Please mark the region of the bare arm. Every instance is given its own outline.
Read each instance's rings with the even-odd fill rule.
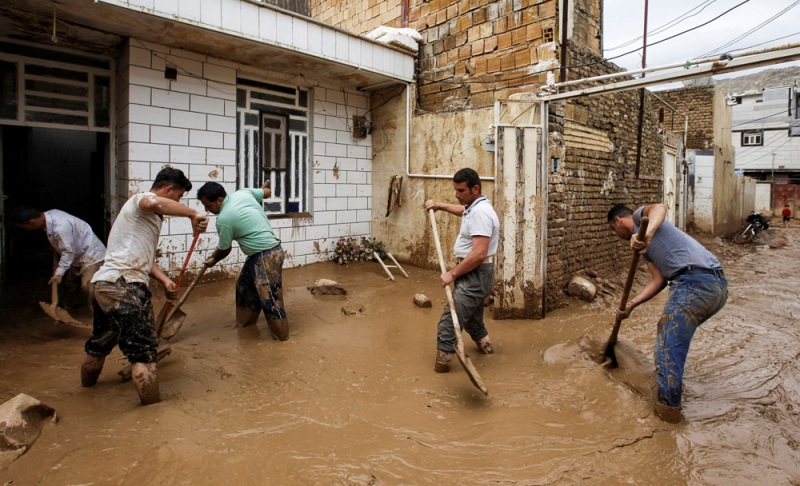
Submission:
[[[665,220],[667,213],[667,207],[663,204],[652,204],[644,207],[642,215],[649,218],[649,225],[646,233],[644,242],[639,241],[636,234],[632,235],[631,240],[631,248],[640,252],[640,253],[644,253],[652,240],[653,236],[655,233]]]
[[[441,210],[460,217],[462,216],[465,210],[465,207],[459,204],[448,204],[432,200],[428,200],[425,205],[426,211],[430,209],[437,211]]]
[[[208,267],[212,267],[218,262],[228,256],[231,252],[232,248],[227,248],[229,249],[223,250],[217,248],[214,252],[209,258],[204,261],[204,265]]]
[[[203,214],[178,202],[171,199],[159,196],[152,197],[143,197],[139,203],[139,207],[143,212],[159,214],[163,216],[174,216],[191,218],[193,231],[196,233],[205,231],[207,226],[207,220]]]
[[[178,289],[175,283],[154,263],[151,268],[149,275],[157,280],[162,283],[168,298],[173,299],[177,297],[177,293]]]
[[[647,262],[647,268],[651,275],[651,279],[642,289],[638,294],[627,303],[625,311],[617,311],[617,317],[624,319],[628,317],[634,308],[635,308],[651,299],[666,287],[667,282],[665,278],[653,263]]]
[[[263,190],[264,194],[264,199],[269,199],[267,198],[271,197],[272,192],[270,186],[270,179],[266,179],[262,185],[261,189]]]
[[[490,241],[490,237],[482,236],[472,236],[472,249],[466,257],[451,270],[441,275],[440,280],[443,287],[451,283],[457,278],[468,273],[478,267],[488,255],[488,250]]]

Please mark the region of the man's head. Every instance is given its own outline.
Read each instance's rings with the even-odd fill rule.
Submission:
[[[221,209],[222,204],[227,194],[223,186],[215,182],[207,182],[199,189],[197,194],[198,198],[204,206],[205,210],[214,214],[219,214]]]
[[[468,206],[481,196],[481,183],[480,178],[476,171],[469,168],[463,168],[456,172],[453,178],[456,199],[458,200],[461,205]]]
[[[181,170],[167,167],[161,170],[157,175],[151,188],[151,192],[155,193],[160,196],[168,198],[178,202],[188,190],[189,191],[193,188],[191,183]]]
[[[633,220],[633,211],[625,205],[615,205],[608,213],[608,222],[611,228],[621,239],[630,240],[633,234],[634,225]]]
[[[46,221],[43,213],[37,209],[25,206],[19,206],[12,211],[11,215],[11,219],[14,225],[25,230],[35,230],[44,229],[46,225]]]

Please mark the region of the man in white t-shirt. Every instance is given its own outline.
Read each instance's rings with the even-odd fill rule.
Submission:
[[[94,285],[94,318],[92,335],[85,344],[85,354],[81,369],[81,385],[88,388],[96,383],[102,370],[105,358],[117,344],[132,365],[132,379],[143,405],[160,402],[160,398],[156,366],[158,339],[156,333],[149,281],[151,276],[162,283],[169,299],[177,295],[177,286],[156,264],[155,255],[164,216],[180,216],[189,218],[194,232],[204,232],[208,223],[205,215],[178,202],[193,186],[180,169],[166,168],[159,172],[149,192],[134,195],[124,204],[112,227],[103,266],[97,271],[92,281]]]
[[[28,230],[43,230],[55,253],[53,273],[48,283],[63,284],[65,306],[68,307],[76,302],[76,298],[82,291],[91,303],[91,279],[102,264],[106,249],[88,223],[66,212],[54,209],[43,212],[30,207],[20,206],[13,213],[12,220],[15,226]]]
[[[458,261],[454,268],[440,276],[442,288],[454,282],[453,297],[459,322],[464,330],[468,332],[481,352],[487,354],[493,354],[492,344],[483,321],[484,302],[491,292],[494,284],[494,273],[493,260],[499,244],[499,220],[489,200],[481,194],[481,183],[478,173],[472,169],[465,168],[458,171],[453,177],[455,196],[460,204],[448,204],[431,200],[426,202],[426,210],[442,210],[462,218],[461,228],[454,247],[454,255]],[[440,373],[449,372],[449,364],[454,355],[456,339],[450,309],[447,305],[440,319],[438,326],[435,371]]]

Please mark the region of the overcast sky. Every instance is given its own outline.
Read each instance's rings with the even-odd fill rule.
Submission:
[[[759,49],[789,43],[800,43],[800,0],[649,0],[647,66],[652,67],[680,62],[706,56],[743,49]],[[605,0],[604,5],[604,56],[608,59],[642,47],[644,0]],[[641,69],[641,50],[611,61],[626,69]],[[653,43],[707,22],[733,8],[730,12],[706,25],[656,45]],[[771,67],[783,67],[800,64],[796,61],[790,64],[780,64]],[[756,28],[776,15],[780,16],[760,28]],[[738,76],[754,71],[746,71],[724,76]],[[757,29],[743,38],[735,40],[752,29]],[[624,47],[619,47],[630,41],[635,42]]]

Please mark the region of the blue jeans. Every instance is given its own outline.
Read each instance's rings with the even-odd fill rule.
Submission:
[[[456,279],[454,283],[453,299],[455,304],[456,312],[461,328],[469,333],[472,339],[477,342],[488,334],[483,321],[484,307],[485,300],[491,292],[494,282],[494,268],[492,263],[483,263],[472,271]],[[456,339],[449,304],[445,309],[438,324],[437,343],[437,349],[450,353],[455,352]]]
[[[726,278],[712,275],[695,274],[680,276],[669,282],[670,291],[668,299],[658,326],[655,353],[659,402],[671,406],[680,406],[682,395],[684,366],[692,338],[697,328],[721,309],[726,303],[728,294]]]

